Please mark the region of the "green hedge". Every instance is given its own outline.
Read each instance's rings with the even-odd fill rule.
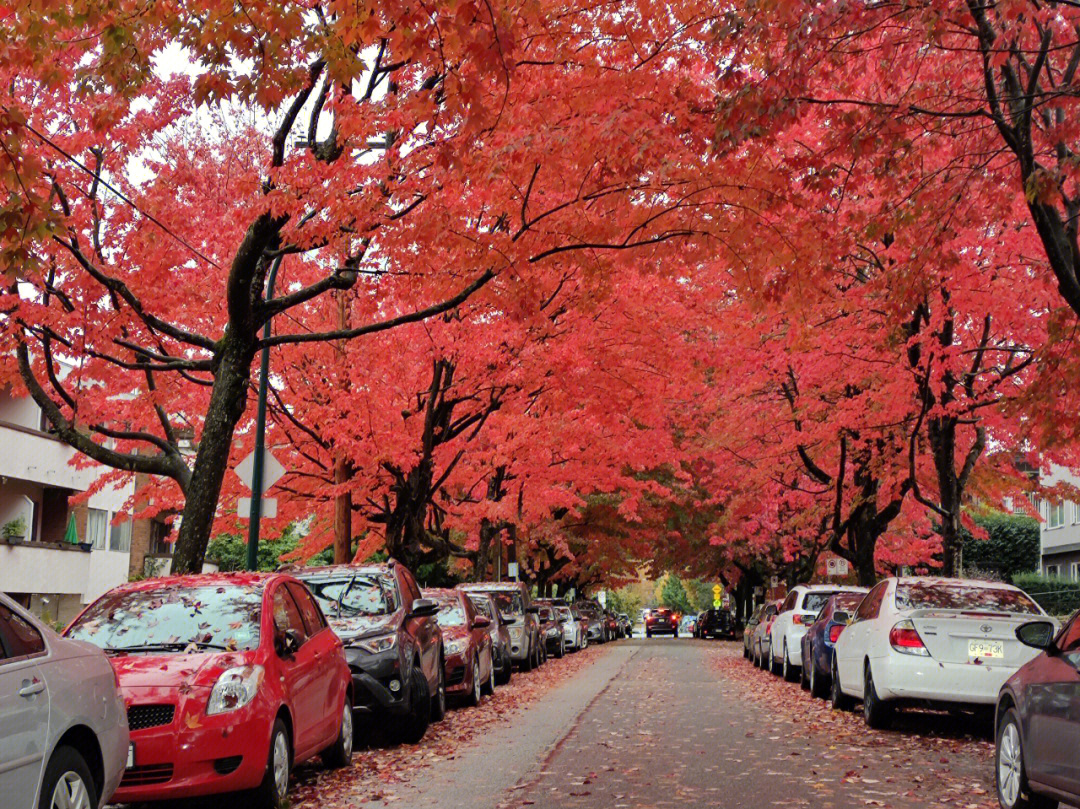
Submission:
[[[1058,577],[1050,577],[1037,573],[1022,573],[1013,577],[1013,583],[1028,593],[1051,615],[1060,616],[1070,615],[1080,608],[1080,582]]]
[[[990,534],[986,540],[976,539],[966,532],[963,548],[963,562],[965,569],[974,569],[996,574],[1007,581],[1019,574],[1038,571],[1040,566],[1039,524],[1036,519],[1024,516],[993,512],[974,516],[972,520]]]

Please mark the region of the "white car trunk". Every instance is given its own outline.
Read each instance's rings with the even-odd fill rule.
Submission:
[[[1039,617],[1031,614],[1015,614],[987,611],[936,609],[919,609],[900,615],[911,620],[932,658],[943,663],[967,663],[999,666],[1018,667],[1036,655],[1037,651],[1023,645],[1015,636],[1016,627]]]

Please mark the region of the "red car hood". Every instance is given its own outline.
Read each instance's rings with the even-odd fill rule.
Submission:
[[[442,627],[442,633],[445,641],[455,640],[468,637],[470,633],[468,629],[462,626],[450,626],[448,627]]]
[[[120,682],[122,690],[127,697],[132,689],[152,688],[158,690],[169,690],[184,687],[212,687],[223,672],[230,668],[252,663],[253,652],[198,652],[187,654],[142,654],[111,657],[111,662]]]

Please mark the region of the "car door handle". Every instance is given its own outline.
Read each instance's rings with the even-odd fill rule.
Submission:
[[[28,698],[45,691],[45,683],[36,677],[31,680],[22,680],[22,686],[18,692],[19,696]]]

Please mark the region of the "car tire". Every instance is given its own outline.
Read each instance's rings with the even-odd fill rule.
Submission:
[[[1005,712],[995,735],[996,742],[995,753],[995,782],[999,803],[1003,809],[1050,809],[1057,805],[1057,801],[1032,792],[1026,778],[1026,770],[1023,759],[1023,748],[1018,715],[1013,707]]]
[[[99,798],[96,785],[85,759],[75,748],[64,745],[57,748],[50,759],[44,773],[39,800],[39,809],[62,809],[69,806],[90,809],[97,809]]]
[[[245,804],[261,809],[280,809],[286,805],[289,778],[292,762],[292,747],[288,729],[280,717],[275,720],[272,731],[266,770],[262,782],[253,792],[251,803]]]
[[[771,644],[770,646],[768,660],[769,671],[775,676],[780,676],[782,672],[782,664],[777,662],[772,653]]]
[[[480,704],[482,697],[483,685],[480,678],[480,664],[478,655],[474,655],[470,680],[471,687],[465,699],[465,704],[469,707],[476,707]]]
[[[562,659],[566,653],[565,639],[561,639],[558,649],[554,657]]]
[[[411,710],[391,726],[393,739],[398,743],[417,744],[422,740],[432,720],[435,698],[431,696],[427,681],[419,665],[414,665],[409,683]]]
[[[354,729],[353,717],[351,700],[346,695],[338,737],[334,743],[320,754],[325,767],[332,769],[338,769],[346,766],[351,763],[353,749]]]
[[[844,711],[850,710],[853,703],[852,698],[845,694],[841,689],[836,662],[834,657],[831,676],[831,706],[833,710]]]
[[[646,632],[646,637],[651,639],[653,636],[652,632],[648,630]]]
[[[876,730],[887,729],[891,723],[894,711],[893,707],[879,697],[874,684],[870,666],[867,664],[865,670],[864,687],[863,714],[866,725],[870,728]]]
[[[500,686],[506,685],[511,681],[513,670],[513,665],[508,653],[504,656],[502,669],[498,673],[496,679],[496,684]]]
[[[748,647],[744,644],[743,655],[744,659],[749,659],[750,655]]]
[[[447,701],[445,679],[445,660],[440,652],[439,658],[436,691],[430,700],[430,717],[429,721],[435,723],[440,722],[445,718],[447,711]],[[426,679],[418,665],[415,669],[421,672],[420,677],[425,681],[425,691],[429,690],[426,685]]]
[[[817,672],[817,666],[812,657],[809,667],[809,687],[810,693],[813,698],[825,699],[829,695],[824,682]]]
[[[790,661],[790,656],[786,641],[785,641],[782,652],[781,675],[784,681],[789,682],[794,682],[796,674],[794,665]]]
[[[805,661],[808,659],[804,653],[803,658],[803,664],[800,668],[799,673],[799,678],[800,688],[805,691],[809,691],[809,684],[807,666]]]
[[[673,636],[673,638],[677,639],[679,636],[678,629],[674,630],[672,634]]]
[[[496,680],[494,662],[494,658],[492,655],[488,678],[482,686],[482,691],[484,695],[491,696],[495,694]]]

